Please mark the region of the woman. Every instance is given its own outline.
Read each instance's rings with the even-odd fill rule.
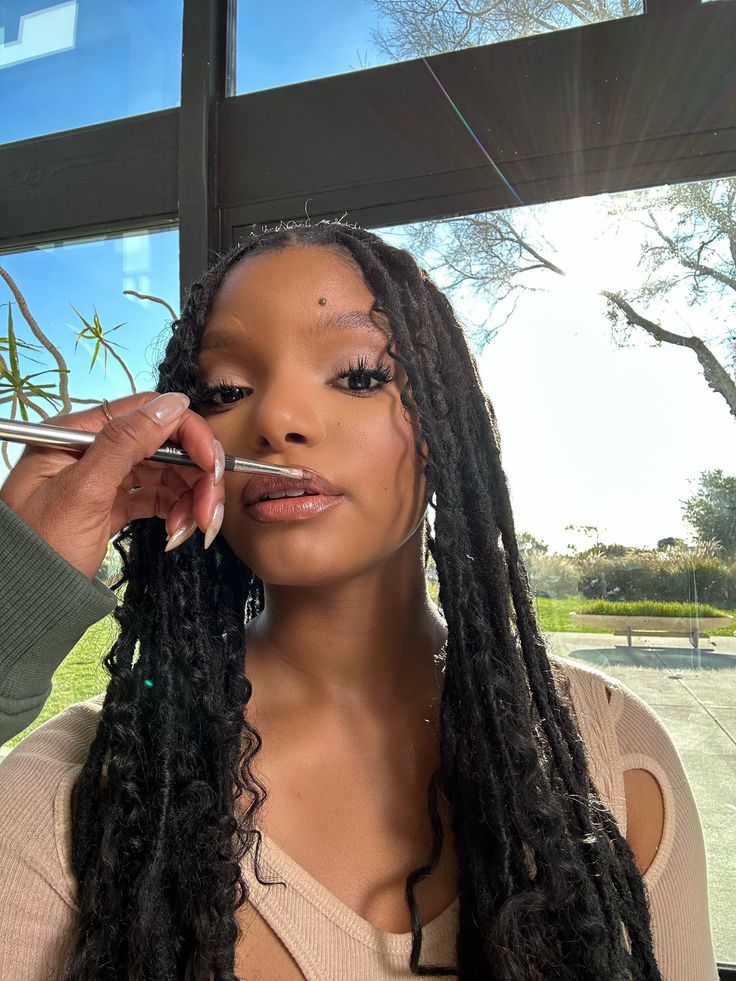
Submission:
[[[171,433],[186,448],[206,424],[230,454],[312,470],[313,479],[292,488],[228,471],[218,486],[213,459],[200,449],[195,490],[180,469],[142,464],[120,486],[139,486],[137,510],[115,540],[125,566],[119,638],[104,661],[112,676],[105,698],[74,706],[27,738],[0,769],[4,809],[0,935],[16,977],[43,978],[42,959],[66,979],[368,979],[455,975],[463,979],[660,979],[687,981],[717,978],[708,922],[705,859],[698,815],[677,754],[659,721],[636,696],[599,672],[548,659],[516,542],[493,413],[450,303],[408,253],[361,229],[322,221],[261,232],[225,256],[191,289],[160,368],[158,391],[185,393],[192,403]],[[138,410],[107,424],[96,443],[128,446]],[[25,503],[10,475],[2,500],[38,532],[42,518]],[[430,553],[437,566],[440,610],[428,596],[424,572]],[[92,579],[97,555],[74,563]],[[47,544],[63,532],[44,518]],[[657,875],[657,902],[642,875]],[[31,827],[36,847],[22,847]]]

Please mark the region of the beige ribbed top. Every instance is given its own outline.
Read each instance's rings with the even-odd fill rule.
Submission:
[[[596,784],[624,834],[627,826],[623,774],[627,769],[646,768],[658,779],[664,798],[664,830],[660,847],[644,878],[649,893],[656,955],[664,981],[718,981],[710,930],[705,850],[699,814],[678,753],[659,718],[637,695],[607,674],[568,659],[555,659],[570,680],[572,699]],[[103,697],[99,696],[71,707],[33,732],[0,765],[0,981],[51,981],[59,975],[76,913],[77,886],[71,865],[71,790],[93,738]],[[264,833],[261,860],[265,877],[286,881],[286,885],[261,886],[253,874],[252,856],[245,857],[244,872],[251,888],[250,903],[282,940],[308,981],[409,981],[410,934],[388,934],[362,919],[288,857]],[[453,965],[458,906],[458,899],[424,929],[422,963]]]

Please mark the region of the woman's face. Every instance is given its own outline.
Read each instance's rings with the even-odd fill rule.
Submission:
[[[405,547],[416,548],[426,504],[423,465],[415,450],[416,431],[399,398],[405,374],[386,352],[388,319],[371,309],[375,299],[358,265],[327,247],[297,246],[252,256],[230,270],[216,296],[203,337],[198,362],[202,381],[210,387],[223,382],[227,387],[208,393],[209,404],[199,407],[227,453],[271,464],[305,467],[326,479],[339,494],[331,507],[307,517],[265,520],[244,502],[255,475],[225,472],[225,513],[221,532],[234,552],[266,583],[276,585],[319,585],[346,579],[389,562]],[[395,380],[384,383],[380,363]],[[352,325],[336,321],[351,313]]]

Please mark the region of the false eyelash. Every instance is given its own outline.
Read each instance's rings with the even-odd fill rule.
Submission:
[[[240,386],[234,385],[223,378],[217,379],[211,383],[207,383],[202,378],[197,378],[194,397],[192,400],[200,407],[208,408],[212,406],[216,408],[222,408],[232,403],[224,403],[224,405],[220,405],[214,402],[214,396],[221,394],[225,390],[247,389],[247,386]]]
[[[380,384],[371,388],[355,389],[346,389],[352,394],[367,395],[378,390],[395,379],[394,374],[384,361],[380,359],[375,365],[369,365],[368,359],[362,355],[358,360],[357,367],[350,363],[338,373],[337,377],[341,379],[354,375],[376,380]],[[232,403],[217,404],[214,400],[216,396],[227,390],[247,389],[247,386],[234,385],[223,378],[216,379],[211,383],[205,382],[202,378],[198,377],[195,384],[192,400],[199,408],[223,408]]]
[[[373,379],[379,382],[379,386],[373,388],[357,389],[348,389],[353,394],[367,394],[378,390],[387,384],[394,380],[394,374],[384,361],[380,359],[375,365],[369,365],[367,357],[361,356],[356,367],[350,362],[348,366],[338,373],[338,377],[342,379],[353,375],[357,375]]]

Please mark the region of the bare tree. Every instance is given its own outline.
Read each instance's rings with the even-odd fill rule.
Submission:
[[[642,234],[641,263],[646,272],[646,284],[636,289],[600,289],[617,342],[627,343],[636,327],[655,341],[689,349],[696,356],[708,386],[725,400],[731,413],[736,417],[736,386],[733,375],[736,346],[736,330],[728,326],[723,335],[705,338],[664,325],[653,310],[685,288],[692,307],[716,296],[736,301],[736,179],[724,179],[705,184],[682,185],[642,192],[612,201],[611,216],[639,222]],[[448,292],[468,287],[498,311],[510,299],[510,313],[479,336],[482,344],[510,317],[521,292],[542,289],[540,272],[563,278],[569,273],[544,235],[540,217],[543,207],[469,216],[441,223],[425,222],[406,228],[409,247],[420,257],[435,253],[440,259],[429,272],[442,271]],[[387,0],[372,0],[383,19],[372,40],[389,57],[399,60],[640,13],[641,0]],[[730,354],[729,365],[722,363],[712,346],[725,340]]]
[[[511,39],[641,13],[643,8],[642,0],[371,0],[382,19],[380,25],[371,34],[372,44],[391,60],[403,60]]]

